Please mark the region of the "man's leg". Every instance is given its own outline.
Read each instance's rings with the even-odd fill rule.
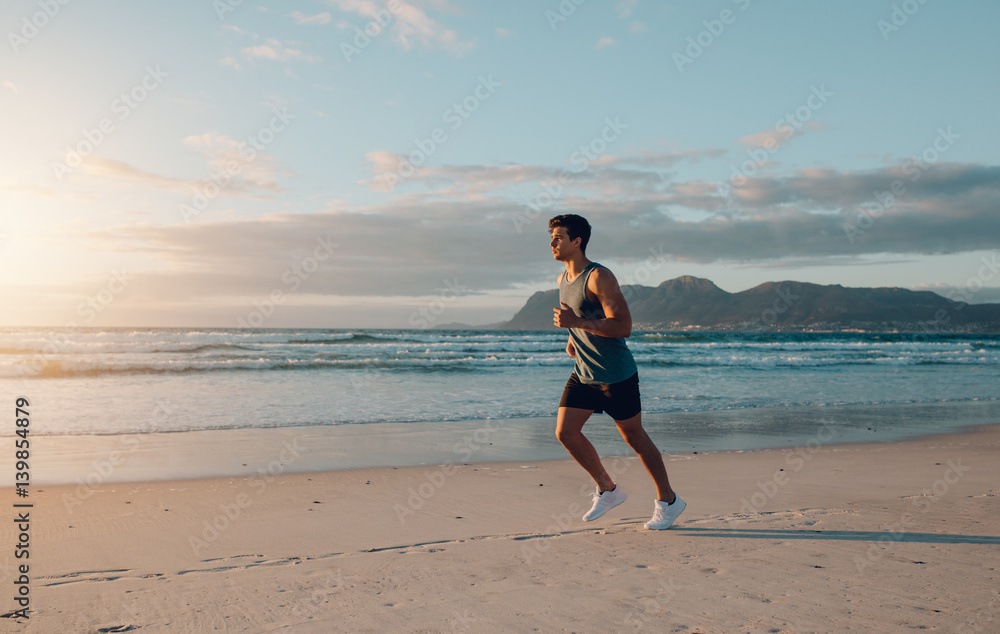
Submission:
[[[604,468],[596,450],[586,437],[581,432],[583,426],[592,414],[593,410],[565,407],[558,408],[556,435],[558,439],[578,463],[591,475],[601,492],[613,490],[616,485]]]
[[[625,440],[639,456],[656,485],[659,500],[669,503],[674,501],[675,495],[669,483],[663,459],[661,454],[642,426],[640,413],[631,418],[615,422],[618,429]]]

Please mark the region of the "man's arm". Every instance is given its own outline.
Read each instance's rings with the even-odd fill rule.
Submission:
[[[600,267],[593,272],[588,280],[587,289],[593,293],[602,307],[605,315],[605,319],[592,319],[578,318],[569,307],[561,303],[560,308],[554,308],[554,323],[557,327],[568,328],[577,328],[598,336],[627,338],[631,335],[632,319],[628,306],[616,279],[610,270]]]

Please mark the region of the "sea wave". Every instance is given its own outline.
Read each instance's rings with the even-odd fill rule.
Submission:
[[[470,355],[466,354],[430,355],[407,354],[389,357],[364,357],[327,353],[303,358],[275,357],[253,355],[238,357],[216,357],[122,361],[107,358],[101,359],[69,358],[47,359],[39,363],[0,364],[0,378],[45,378],[49,379],[100,376],[104,375],[179,374],[216,372],[337,371],[369,370],[399,372],[477,372],[500,368],[561,366],[572,367],[572,362],[564,353],[548,354]],[[706,368],[787,369],[843,368],[853,366],[1000,366],[1000,355],[891,356],[877,355],[851,358],[834,356],[775,355],[683,356],[673,355],[664,357],[636,356],[638,368]]]

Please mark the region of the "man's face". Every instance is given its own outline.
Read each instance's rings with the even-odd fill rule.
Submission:
[[[561,261],[568,259],[578,250],[579,239],[571,242],[566,227],[557,227],[552,230],[550,244],[553,254],[554,259]]]

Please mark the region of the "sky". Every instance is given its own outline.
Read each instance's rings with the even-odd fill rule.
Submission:
[[[705,278],[733,293],[773,280],[930,290],[971,303],[1000,302],[1000,165],[996,159],[1000,4],[986,1],[878,0],[808,3],[789,0],[616,1],[310,0],[295,1],[185,0],[166,2],[6,0],[0,12],[0,278],[0,326],[404,328],[505,322],[537,291],[554,288],[562,265],[550,257],[547,219],[560,213],[581,213],[594,226],[587,256],[613,269],[620,283],[654,285],[685,274]]]

